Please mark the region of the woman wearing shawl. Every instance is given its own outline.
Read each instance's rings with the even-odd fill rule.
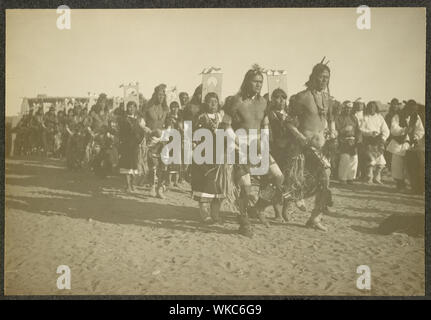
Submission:
[[[75,109],[69,109],[67,121],[66,126],[66,130],[68,134],[66,153],[67,166],[72,169],[80,168],[82,166],[85,156],[86,141],[87,131],[83,123],[82,118],[79,114],[76,113]]]
[[[168,114],[167,121],[166,125],[167,129],[174,129],[180,132],[183,139],[183,126],[180,110],[180,104],[176,101],[170,102],[170,113]],[[181,174],[182,164],[170,164],[168,167],[167,185],[169,186],[173,179],[173,186],[178,188],[178,183],[180,183],[180,179]],[[183,143],[181,143],[181,150],[183,155]],[[169,156],[173,156],[173,152],[171,152]],[[173,140],[169,140],[170,143]]]
[[[287,95],[284,90],[279,88],[272,91],[270,104],[268,110],[268,116],[270,131],[270,152],[275,161],[283,172],[287,164],[287,159],[286,155],[289,147],[288,144],[289,142],[285,132],[284,123],[288,117],[286,101],[287,99]],[[288,203],[276,198],[273,200],[273,207],[274,209],[276,222],[285,223],[289,215],[288,213],[289,209]],[[297,199],[300,201],[303,199]]]
[[[188,102],[182,111],[182,117],[183,121],[192,121],[192,130],[195,128],[198,121],[198,118],[201,113],[202,105],[202,90],[203,86],[201,83],[195,90],[191,100]],[[179,180],[185,180],[189,182],[191,178],[190,173],[190,166],[186,164],[183,164],[181,169],[182,175]],[[188,139],[186,134],[184,137],[184,149],[189,148],[194,143]]]
[[[424,130],[422,122],[417,112],[417,103],[413,100],[409,100],[404,108],[392,117],[391,122],[391,131],[392,139],[389,144],[387,149],[392,155],[392,159],[391,174],[396,183],[396,187],[399,192],[406,188],[405,179],[409,176],[413,192],[418,193],[422,193],[423,188],[423,177],[421,180],[417,173],[423,171],[424,164],[415,165],[418,156],[418,152],[414,153],[414,150],[419,150],[421,141],[424,136]]]
[[[137,104],[133,101],[129,101],[126,106],[126,114],[119,122],[119,132],[120,154],[119,164],[120,168],[120,173],[125,174],[126,178],[126,192],[134,192],[134,179],[139,173],[138,169],[139,159],[140,145],[146,134],[149,130],[145,127],[145,119],[137,117]]]
[[[191,182],[193,197],[199,204],[201,220],[206,223],[213,221],[218,223],[221,217],[219,217],[221,202],[225,195],[225,190],[223,186],[225,179],[222,170],[224,166],[216,164],[216,153],[215,132],[223,118],[223,111],[219,111],[219,100],[216,93],[210,92],[205,97],[202,113],[197,119],[195,127],[197,129],[203,128],[211,131],[213,138],[213,157],[209,163],[198,164],[194,162],[191,168]],[[202,158],[206,155],[202,153]],[[196,148],[193,152],[197,152]]]
[[[360,137],[359,124],[357,119],[352,112],[353,106],[352,102],[346,100],[342,105],[342,110],[336,119],[335,124],[338,133],[339,147],[339,152],[340,154],[338,168],[338,178],[342,184],[347,183],[352,184],[354,179],[356,178],[358,163],[357,147]]]
[[[182,112],[183,118],[185,120],[192,121],[196,121],[199,116],[202,112],[202,90],[203,86],[201,83],[195,90],[191,100],[189,101],[185,107]]]

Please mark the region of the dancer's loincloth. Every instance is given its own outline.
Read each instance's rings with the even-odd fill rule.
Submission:
[[[301,145],[295,144],[288,150],[286,165],[283,172],[284,176],[284,185],[283,196],[285,199],[295,201],[311,197],[323,188],[327,188],[330,172],[330,163],[326,156],[322,153],[322,149],[318,149],[313,146],[302,147]],[[322,145],[321,140],[317,140],[317,146]]]

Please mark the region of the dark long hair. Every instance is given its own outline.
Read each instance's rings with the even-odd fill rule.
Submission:
[[[277,98],[278,96],[282,96],[283,98],[287,100],[287,96],[286,92],[282,89],[280,88],[278,88],[274,90],[271,95],[271,101]]]
[[[183,119],[186,120],[192,120],[196,115],[193,114],[191,110],[193,105],[199,107],[199,111],[198,114],[200,114],[202,108],[202,104],[201,100],[202,94],[203,85],[201,84],[197,86],[190,101],[187,103],[183,111]]]
[[[399,123],[400,127],[414,127],[416,124],[418,117],[418,110],[416,102],[413,100],[409,100],[403,109],[399,110],[398,114],[399,116]],[[407,119],[410,115],[409,123],[407,123]]]
[[[250,90],[250,83],[253,78],[257,75],[261,76],[263,80],[263,73],[261,69],[259,67],[255,66],[253,68],[247,71],[245,75],[239,91],[239,95],[243,98],[245,98],[248,94]]]
[[[156,105],[158,97],[157,98],[158,93],[160,90],[164,90],[166,89],[166,85],[165,84],[161,84],[155,87],[151,98],[148,102],[146,108],[148,108],[154,105]],[[165,94],[165,98],[162,104],[163,109],[165,109],[169,110],[166,99],[166,95]]]
[[[271,98],[269,106],[270,106],[270,109],[274,108],[275,103],[274,101],[277,97],[281,96],[282,97],[286,100],[287,100],[287,96],[286,92],[282,89],[280,88],[278,88],[274,90],[271,95]],[[287,107],[287,103],[286,102],[283,108],[286,112]]]
[[[202,94],[203,86],[201,83],[199,86],[197,86],[190,101],[188,102],[191,104],[200,105],[201,103]]]
[[[330,69],[327,65],[322,63],[318,63],[313,67],[312,72],[309,77],[309,79],[305,84],[305,86],[309,89],[311,89],[313,87],[316,77],[324,71],[327,71],[330,75]],[[329,91],[329,88],[326,89]]]

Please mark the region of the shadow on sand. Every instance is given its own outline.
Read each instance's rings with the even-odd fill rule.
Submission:
[[[129,224],[193,232],[202,232],[209,233],[213,232],[227,234],[236,233],[236,230],[232,230],[217,224],[209,225],[201,223],[199,219],[199,212],[197,207],[183,205],[179,206],[165,203],[157,203],[164,200],[155,199],[147,196],[148,190],[139,186],[136,193],[128,194],[124,192],[124,183],[121,176],[117,176],[101,179],[84,169],[75,171],[71,171],[63,167],[61,161],[47,159],[42,161],[14,159],[6,162],[6,210],[14,209],[44,215],[61,215],[79,219],[91,219],[106,223],[121,224]],[[225,222],[236,222],[235,214],[227,212],[221,212]],[[190,193],[182,189],[170,190],[179,193]]]
[[[360,226],[350,226],[354,230],[363,233],[379,235],[389,235],[393,233],[402,233],[412,237],[423,237],[425,229],[425,219],[424,215],[411,215],[393,214],[381,222],[378,227],[372,228],[368,228]]]

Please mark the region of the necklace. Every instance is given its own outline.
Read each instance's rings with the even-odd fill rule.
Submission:
[[[272,111],[276,118],[280,121],[284,121],[285,117],[286,119],[286,114],[284,110],[274,110]]]
[[[311,90],[311,93],[313,97],[315,104],[318,110],[318,113],[320,117],[324,117],[328,108],[325,104],[325,100],[323,95],[323,91],[321,94],[322,98],[321,102],[322,104],[321,106],[319,102],[318,101],[316,96],[316,92],[313,90]]]
[[[215,116],[213,117],[211,117],[210,114],[207,113],[206,115],[209,122],[210,129],[213,131],[215,131],[215,129],[217,129],[219,122],[219,118],[217,113],[213,115]]]
[[[162,105],[153,105],[153,110],[155,118],[160,121],[161,120],[164,118],[165,113]]]

